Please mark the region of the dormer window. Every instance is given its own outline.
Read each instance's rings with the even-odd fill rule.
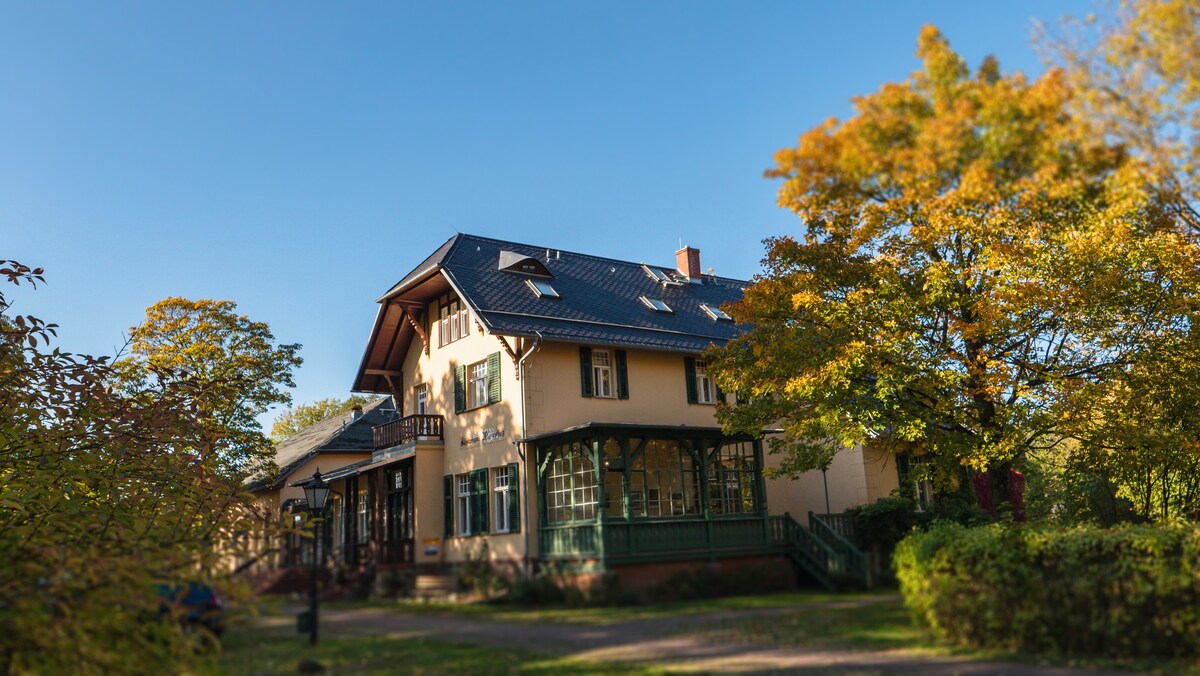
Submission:
[[[498,270],[554,278],[543,262],[534,257],[511,251],[501,251],[499,257]]]
[[[707,304],[701,304],[700,306],[713,320],[727,321],[732,322],[734,319],[718,307],[711,306]]]
[[[646,305],[657,312],[666,313],[673,313],[673,311],[662,299],[650,298],[641,295],[640,300]]]
[[[530,279],[526,281],[528,285],[535,293],[540,298],[549,298],[556,299],[560,298],[559,293],[547,282],[540,280]]]

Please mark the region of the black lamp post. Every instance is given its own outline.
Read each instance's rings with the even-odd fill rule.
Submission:
[[[321,531],[322,521],[316,521],[314,527],[312,553],[312,571],[309,626],[310,632],[309,645],[316,645],[318,638],[318,577],[320,566],[318,558],[321,542]],[[313,519],[321,518],[331,489],[322,479],[318,468],[312,478],[311,483],[303,488],[310,513]]]

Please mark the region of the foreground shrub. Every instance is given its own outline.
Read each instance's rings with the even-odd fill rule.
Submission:
[[[991,522],[991,517],[976,505],[973,498],[953,493],[941,496],[932,504],[922,509],[912,498],[895,492],[891,496],[866,504],[847,509],[846,513],[854,522],[854,544],[868,553],[871,558],[872,574],[877,583],[892,584],[892,557],[897,544],[914,530],[930,528],[931,524],[945,521],[969,526],[980,525]]]
[[[1058,529],[1045,526],[994,525],[972,528],[942,524],[904,539],[896,549],[894,561],[904,601],[917,620],[942,640],[965,645],[1013,650],[1122,658],[1141,657],[1192,657],[1200,655],[1200,527],[1176,523],[1157,526],[1127,525],[1111,529],[1084,527]]]

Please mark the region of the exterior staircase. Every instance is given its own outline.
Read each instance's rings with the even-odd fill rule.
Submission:
[[[782,520],[784,538],[788,545],[784,554],[797,568],[831,591],[852,586],[871,587],[871,578],[866,555],[851,543],[840,535],[824,521],[810,511],[808,528],[804,527],[789,514],[785,514]]]

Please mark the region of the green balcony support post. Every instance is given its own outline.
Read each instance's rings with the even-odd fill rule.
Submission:
[[[692,446],[692,455],[694,459],[698,459],[700,466],[699,499],[701,503],[701,512],[705,520],[705,546],[710,552],[714,551],[717,545],[715,536],[709,489],[709,473],[712,463],[703,440],[698,439],[684,441]],[[710,562],[716,559],[710,556]]]
[[[605,476],[604,475],[602,442],[595,438],[589,439],[585,438],[582,443],[590,450],[590,455],[593,467],[593,472],[597,487],[597,512],[594,518],[595,526],[595,534],[593,540],[595,544],[596,553],[600,560],[602,567],[606,567],[605,561],[606,545],[606,530],[604,526],[607,520]]]
[[[755,462],[755,489],[757,493],[755,497],[755,506],[764,517],[764,530],[765,538],[768,543],[772,541],[770,517],[767,500],[764,472],[765,468],[761,439],[753,439],[752,445]]]

